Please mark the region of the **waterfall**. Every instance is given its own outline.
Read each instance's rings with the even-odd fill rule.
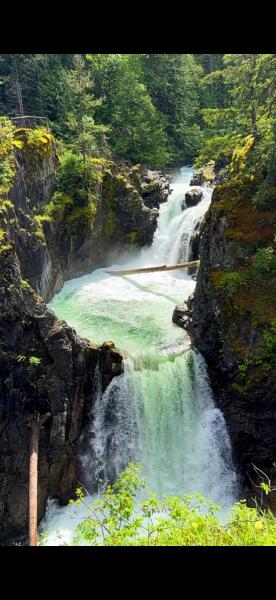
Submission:
[[[195,283],[186,271],[174,271],[137,274],[126,277],[112,277],[101,268],[90,275],[66,282],[62,291],[50,303],[58,317],[66,320],[81,334],[99,343],[109,338],[128,353],[123,374],[113,379],[107,389],[102,394],[100,376],[97,370],[89,425],[83,435],[80,457],[82,481],[91,493],[101,493],[107,481],[113,481],[130,461],[140,461],[148,484],[159,496],[199,492],[225,508],[229,507],[235,500],[237,481],[231,458],[231,447],[223,415],[215,406],[204,360],[200,353],[189,348],[189,338],[185,332],[171,322],[174,305],[187,299],[194,289]],[[188,259],[190,240],[197,224],[203,217],[210,203],[212,191],[203,187],[203,198],[197,206],[181,209],[193,170],[185,167],[172,183],[173,191],[167,202],[161,205],[157,227],[151,248],[143,248],[138,256],[125,264],[125,268],[184,261]],[[51,503],[43,528],[50,530],[59,523],[66,540],[71,534],[73,524],[82,518],[82,514],[75,515],[73,507],[59,509]],[[56,544],[56,537],[51,536],[51,543]],[[108,270],[119,268],[116,264]],[[72,521],[68,527],[69,514]]]
[[[236,481],[231,460],[231,447],[222,413],[215,407],[204,361],[199,353],[190,350],[186,353],[168,358],[160,357],[145,357],[138,361],[131,359],[125,361],[125,373],[113,380],[103,395],[99,404],[95,403],[94,414],[92,421],[90,442],[86,455],[92,463],[86,483],[96,485],[106,480],[115,480],[124,467],[131,461],[140,461],[144,467],[144,475],[150,486],[161,496],[199,492],[221,504],[234,496]],[[96,481],[100,472],[101,481]]]

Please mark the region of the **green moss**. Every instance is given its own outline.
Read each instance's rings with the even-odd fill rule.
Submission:
[[[227,293],[231,294],[231,295],[236,293],[241,285],[243,284],[244,280],[242,274],[238,272],[232,271],[233,272],[225,273],[222,276],[220,273],[220,277],[219,282],[217,279],[217,287],[224,289]]]
[[[51,216],[46,214],[42,214],[34,217],[33,221],[35,225],[36,229],[35,233],[36,237],[40,240],[45,244],[46,242],[43,226],[45,223],[49,223],[53,220]]]
[[[20,281],[20,285],[23,289],[27,291],[31,291],[32,292],[33,290],[28,281],[26,280],[21,279]]]
[[[11,250],[13,248],[12,244],[8,243],[6,244],[0,244],[0,253],[4,253],[3,252]]]
[[[129,235],[129,239],[130,243],[135,243],[137,239],[138,232],[136,231],[131,231]]]
[[[22,128],[16,129],[14,136],[15,138],[15,146],[20,149],[25,156],[33,159],[37,159],[43,157],[52,155],[51,154],[54,142],[54,138],[48,130],[42,127],[36,129]]]
[[[230,239],[243,240],[243,233],[236,229],[229,229],[231,228],[227,229],[224,232],[225,237]]]
[[[232,388],[236,391],[241,395],[244,395],[246,392],[246,386],[243,386],[237,383],[233,383],[232,386]]]
[[[127,180],[125,176],[121,174],[119,174],[115,176],[115,180],[120,183],[127,183]]]
[[[67,217],[67,221],[66,221],[69,232],[74,235],[84,235],[92,232],[95,217],[96,213],[96,204],[91,203],[86,206],[82,207],[79,206],[74,208]]]
[[[156,191],[159,191],[160,187],[159,182],[157,181],[153,181],[143,186],[143,194],[150,194]]]
[[[73,199],[69,196],[61,192],[56,192],[53,197],[52,201],[47,205],[45,206],[43,215],[40,215],[40,217],[44,216],[50,220],[58,221],[62,221],[67,213],[74,208],[74,204]]]
[[[118,226],[119,222],[117,217],[114,211],[110,208],[105,211],[105,217],[103,227],[103,231],[104,235],[108,237],[112,237]]]
[[[9,199],[5,199],[7,200],[4,200],[0,202],[0,206],[1,210],[7,211],[7,209],[12,208],[13,210],[14,206],[13,204]]]
[[[8,193],[11,187],[15,177],[16,171],[15,165],[14,138],[14,128],[10,120],[6,117],[0,117],[0,194],[4,194]]]

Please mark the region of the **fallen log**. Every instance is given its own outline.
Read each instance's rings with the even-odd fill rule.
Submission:
[[[106,272],[112,275],[119,276],[129,275],[131,274],[142,273],[162,271],[166,271],[185,268],[194,267],[199,266],[200,260],[183,263],[172,265],[165,265],[133,269],[128,269],[113,271],[106,270]]]

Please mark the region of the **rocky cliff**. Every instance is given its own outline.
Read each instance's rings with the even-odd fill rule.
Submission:
[[[15,140],[19,147],[15,152],[16,172],[13,184],[6,198],[14,207],[13,225],[10,230],[20,262],[22,275],[47,302],[61,289],[65,280],[85,274],[96,268],[113,262],[122,250],[127,250],[151,244],[157,222],[159,205],[166,200],[170,190],[168,181],[158,171],[151,171],[138,165],[132,167],[125,163],[118,164],[114,161],[97,158],[91,159],[90,164],[92,187],[90,198],[84,202],[71,194],[70,185],[68,194],[57,192],[57,174],[59,162],[54,141],[50,133],[29,136],[31,130],[19,129],[15,133]]]
[[[88,407],[93,400],[95,366],[99,363],[104,389],[114,376],[121,372],[122,355],[110,343],[99,347],[78,336],[75,331],[59,320],[47,308],[42,299],[22,277],[19,260],[12,240],[7,231],[3,236],[0,252],[0,465],[0,538],[26,531],[28,512],[28,470],[30,434],[27,424],[28,417],[36,411],[42,414],[49,411],[51,415],[41,433],[39,453],[39,520],[44,516],[48,496],[54,497],[65,503],[73,493],[77,482],[78,465],[76,451],[77,443]],[[9,208],[4,219],[13,218],[13,209]]]
[[[44,515],[48,496],[55,497],[63,504],[73,495],[78,475],[77,447],[80,434],[93,401],[95,368],[99,364],[103,388],[122,371],[122,355],[110,341],[99,347],[80,337],[65,322],[58,320],[45,304],[62,286],[65,279],[84,274],[105,263],[107,254],[112,249],[133,247],[151,242],[155,228],[158,210],[144,205],[143,194],[148,198],[155,193],[154,204],[162,201],[170,191],[160,179],[160,174],[136,167],[116,164],[95,159],[95,200],[93,205],[75,206],[71,198],[62,198],[62,205],[52,200],[57,184],[56,175],[59,162],[54,141],[50,133],[20,129],[15,132],[15,177],[10,190],[0,201],[0,540],[26,535],[28,512],[28,480],[30,432],[27,418],[36,411],[42,414],[50,411],[50,417],[41,431],[39,451],[39,521]]]
[[[215,186],[211,205],[205,217],[200,234],[200,265],[195,293],[185,306],[176,308],[173,319],[190,333],[193,343],[203,354],[207,362],[218,405],[224,413],[231,436],[235,461],[240,468],[244,488],[250,495],[260,482],[251,463],[266,472],[275,483],[276,435],[276,269],[275,245],[276,215],[275,204],[272,197],[268,210],[256,209],[252,201],[256,187],[254,183],[241,186],[235,181],[228,180]]]

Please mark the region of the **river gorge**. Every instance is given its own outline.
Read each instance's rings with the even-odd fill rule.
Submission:
[[[65,319],[78,333],[100,344],[110,338],[124,353],[124,372],[112,380],[106,390],[102,392],[100,378],[92,398],[88,423],[81,437],[79,448],[81,482],[92,495],[99,493],[107,480],[114,481],[129,461],[140,461],[146,481],[159,497],[199,492],[217,503],[225,510],[230,508],[238,495],[238,478],[232,461],[230,440],[223,415],[214,402],[205,362],[201,354],[190,347],[189,337],[171,321],[174,306],[188,298],[195,288],[195,279],[185,270],[140,274],[115,278],[102,267],[88,275],[66,282],[62,289],[48,305],[60,319]],[[191,239],[211,202],[212,187],[203,186],[203,198],[196,206],[188,207],[182,205],[192,177],[192,169],[184,166],[171,182],[172,190],[166,202],[161,205],[155,235],[151,246],[121,257],[120,268],[135,268],[164,264],[175,264],[189,260]],[[41,525],[41,531],[47,531],[47,545],[54,545],[72,541],[75,526],[84,517],[85,511],[73,506],[59,507],[50,499],[46,517]],[[117,270],[119,263],[108,267],[108,271]]]

